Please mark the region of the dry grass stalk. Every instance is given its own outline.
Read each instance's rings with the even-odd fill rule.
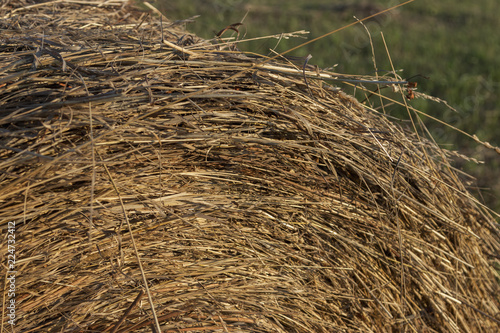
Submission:
[[[159,20],[124,8],[125,1],[113,0],[97,8],[82,1],[55,1],[40,5],[25,0],[4,3],[0,10],[2,35],[0,79],[0,222],[3,230],[9,221],[16,221],[18,332],[43,331],[150,331],[154,321],[146,296],[142,297],[144,273],[162,332],[206,331],[211,332],[392,332],[403,328],[415,332],[492,332],[499,326],[498,274],[493,270],[500,248],[498,229],[491,215],[470,196],[439,148],[361,105],[354,98],[319,80],[313,68],[296,68],[286,61],[258,59],[225,50],[223,45],[209,43],[174,27],[163,30],[167,45],[161,43]],[[4,238],[1,250],[4,265],[7,244]],[[137,254],[131,243],[132,235],[137,245]],[[352,80],[376,80],[352,76]]]

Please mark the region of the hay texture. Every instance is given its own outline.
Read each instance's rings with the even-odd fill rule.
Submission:
[[[2,230],[1,265],[7,264],[7,223],[15,221],[16,322],[11,328],[4,306],[2,318],[4,332],[152,332],[159,325],[163,332],[494,332],[500,323],[497,273],[499,234],[494,219],[468,193],[440,148],[396,124],[335,87],[327,78],[339,78],[333,73],[316,71],[311,65],[296,66],[285,59],[248,56],[239,52],[231,41],[205,41],[184,31],[181,22],[172,22],[127,8],[124,1],[50,1],[43,3],[27,1],[1,1],[0,92],[0,218]],[[7,302],[8,281],[2,273],[3,305]]]

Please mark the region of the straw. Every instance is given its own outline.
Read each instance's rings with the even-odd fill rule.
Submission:
[[[500,233],[491,213],[471,196],[446,157],[454,155],[356,100],[337,86],[344,82],[406,86],[407,82],[386,76],[370,77],[322,71],[307,63],[298,66],[285,57],[271,58],[240,53],[234,41],[205,41],[164,20],[128,6],[126,1],[6,1],[0,8],[2,36],[0,55],[0,225],[5,231],[9,221],[16,221],[16,331],[139,332],[314,332],[493,332],[499,326],[498,271]],[[1,239],[2,265],[7,264],[7,237]],[[3,305],[7,304],[8,282],[2,273]],[[10,331],[4,306],[2,331]]]

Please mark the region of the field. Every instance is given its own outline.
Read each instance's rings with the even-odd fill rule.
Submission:
[[[412,105],[428,114],[470,134],[476,134],[480,140],[489,142],[494,146],[500,146],[500,132],[497,127],[500,120],[500,100],[498,96],[500,77],[500,25],[494,0],[463,1],[459,2],[448,0],[437,2],[426,0],[417,0],[366,22],[366,28],[358,24],[293,51],[290,55],[297,56],[313,55],[310,62],[322,68],[336,66],[335,70],[340,73],[359,74],[373,74],[375,70],[373,58],[375,54],[377,72],[383,74],[391,70],[390,56],[398,75],[418,82],[418,91],[446,100],[456,111],[451,110],[443,104],[419,99],[411,101]],[[206,39],[212,39],[218,31],[232,23],[243,22],[236,37],[241,40],[302,30],[310,31],[302,38],[259,40],[238,43],[240,50],[270,55],[271,50],[282,52],[355,21],[354,16],[360,19],[404,1],[284,1],[239,0],[197,1],[160,0],[155,4],[169,19],[178,20],[200,15],[195,21],[186,25],[187,29]],[[444,147],[475,158],[486,163],[478,164],[458,159],[455,166],[477,177],[477,181],[470,180],[471,191],[481,196],[485,203],[496,211],[500,211],[500,183],[497,170],[500,166],[500,156],[492,150],[486,149],[458,131],[422,117],[433,138]],[[403,121],[409,119],[405,110],[388,108],[384,112],[391,112]],[[353,88],[348,86],[347,92],[354,93]],[[387,45],[387,53],[381,33]],[[475,187],[482,189],[480,195]],[[226,31],[225,37],[232,35]],[[373,43],[373,53],[370,35]]]

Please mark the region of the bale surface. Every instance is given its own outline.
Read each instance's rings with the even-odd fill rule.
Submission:
[[[16,222],[16,332],[150,332],[154,322],[150,299],[163,332],[484,332],[495,332],[499,323],[498,275],[499,231],[492,216],[468,193],[440,148],[395,124],[338,89],[314,77],[310,67],[298,68],[285,60],[244,56],[230,43],[204,41],[182,30],[182,22],[173,23],[125,8],[125,1],[6,1],[0,7],[0,171],[0,223],[3,231],[10,220]],[[1,239],[2,266],[6,264],[7,237]],[[4,296],[8,280],[1,276]],[[143,273],[150,291],[144,289]]]

